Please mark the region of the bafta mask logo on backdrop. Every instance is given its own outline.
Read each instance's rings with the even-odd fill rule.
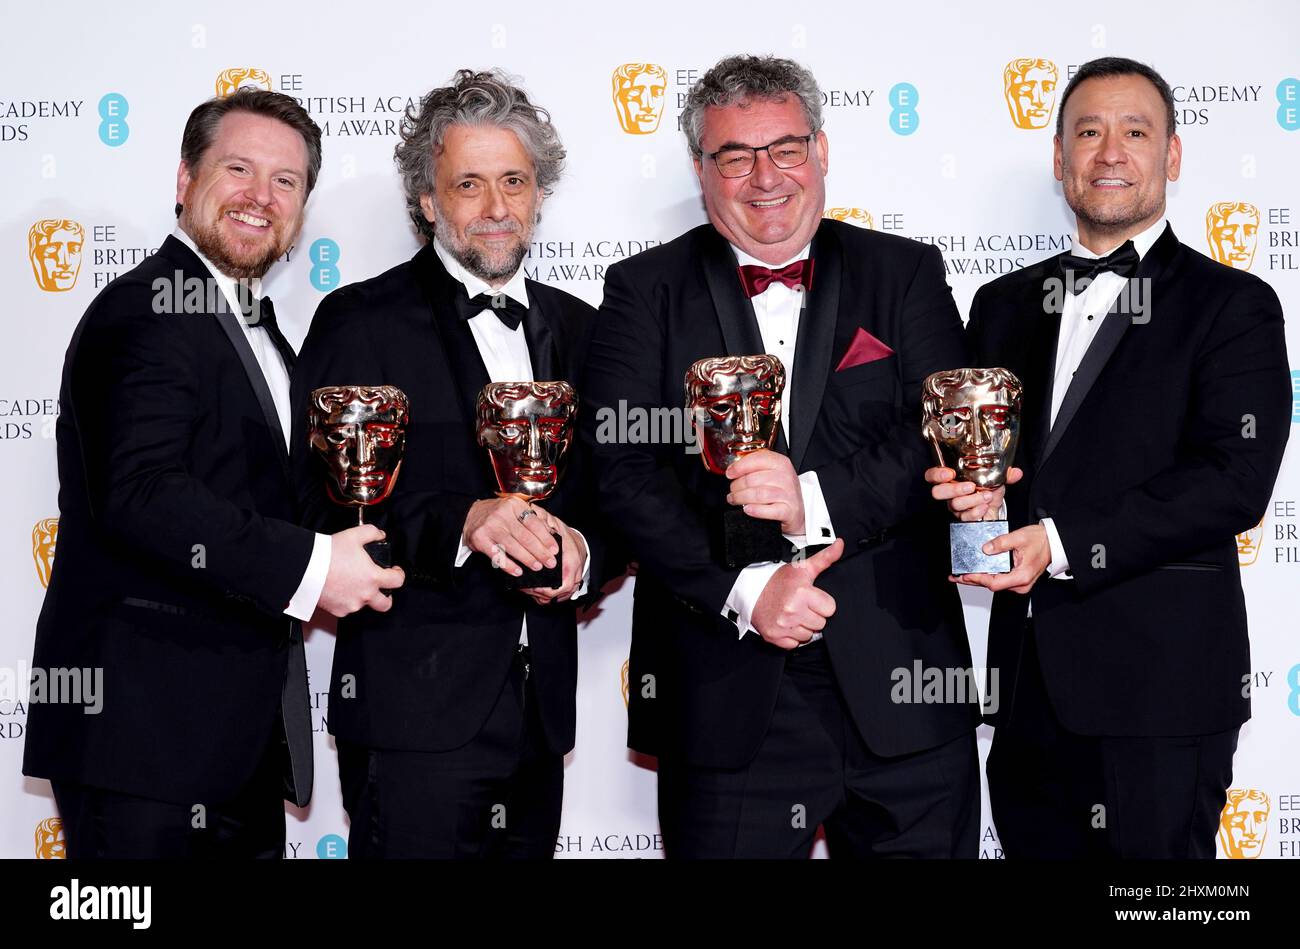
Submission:
[[[620,671],[620,685],[622,697],[626,708],[630,705],[630,658],[622,663]]]
[[[82,261],[84,238],[84,228],[78,222],[68,219],[43,219],[33,224],[29,231],[29,257],[37,284],[43,290],[49,292],[62,292],[72,289],[76,284]]]
[[[615,69],[612,76],[613,101],[620,126],[625,133],[636,135],[650,134],[658,129],[665,106],[667,79],[666,71],[662,66],[651,63],[626,63]]]
[[[1237,552],[1240,566],[1244,567],[1252,565],[1257,561],[1262,544],[1264,519],[1262,518],[1256,526],[1236,535]]]
[[[35,855],[37,859],[66,859],[65,840],[62,820],[58,817],[50,817],[39,822],[35,831]]]
[[[232,95],[242,87],[252,87],[272,91],[271,77],[267,71],[256,67],[234,67],[223,70],[217,77],[215,85],[215,95],[223,98]]]
[[[1018,128],[1027,130],[1046,128],[1050,124],[1055,103],[1059,72],[1057,66],[1050,60],[1039,58],[1019,58],[1011,61],[1004,68],[1004,94],[1013,124]]]
[[[1252,204],[1244,202],[1218,202],[1210,207],[1206,216],[1207,239],[1213,259],[1234,269],[1247,270],[1251,268],[1256,250],[1260,220],[1260,210]]]
[[[32,531],[32,552],[39,581],[43,587],[47,587],[51,576],[56,549],[59,517],[49,517],[37,522]]]
[[[871,213],[865,209],[854,207],[833,207],[825,210],[823,217],[829,219],[849,223],[867,229],[874,229],[874,222]]]
[[[1255,859],[1259,857],[1263,849],[1271,807],[1269,797],[1260,790],[1230,788],[1227,792],[1227,800],[1221,813],[1218,840],[1224,856],[1229,859]]]

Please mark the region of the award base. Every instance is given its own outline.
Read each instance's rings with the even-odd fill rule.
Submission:
[[[729,569],[742,568],[754,564],[787,559],[791,551],[791,545],[782,534],[779,522],[754,518],[746,514],[739,508],[729,508],[716,513],[711,522],[711,542],[715,559]]]
[[[362,546],[376,565],[385,568],[392,567],[391,550],[390,541],[384,541],[373,541]],[[386,596],[391,597],[391,592],[387,590],[380,590]]]
[[[960,575],[974,573],[1002,574],[1011,572],[1012,567],[1010,551],[992,555],[985,554],[982,549],[983,545],[994,538],[1008,533],[1008,521],[995,521],[957,522],[950,524],[950,546],[952,575]]]
[[[391,557],[391,546],[389,541],[374,541],[364,545],[363,548],[371,558],[374,563],[379,566],[384,568],[388,568],[392,566]]]
[[[561,585],[563,573],[563,546],[561,536],[557,533],[552,532],[552,536],[555,540],[559,548],[556,554],[556,566],[552,568],[544,567],[540,570],[533,570],[525,568],[521,576],[514,577],[502,572],[506,587],[510,589],[556,588]]]

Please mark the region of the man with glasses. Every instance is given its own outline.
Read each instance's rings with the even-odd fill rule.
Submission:
[[[937,249],[823,218],[828,153],[819,88],[808,70],[786,59],[739,56],[720,61],[692,88],[682,119],[710,222],[610,268],[584,386],[584,432],[597,457],[600,504],[638,562],[630,677],[630,746],[659,758],[659,808],[666,850],[671,857],[805,857],[822,825],[833,856],[975,856],[979,798],[974,728],[980,715],[973,689],[922,691],[926,670],[969,685],[970,658],[958,595],[948,581],[946,516],[936,517],[913,480],[930,464],[919,432],[920,382],[931,372],[968,364],[961,324]],[[776,354],[787,375],[776,447],[747,454],[719,477],[706,471],[690,445],[619,444],[601,418],[682,411],[685,371],[701,357]],[[710,554],[709,521],[728,506],[779,524],[791,547],[790,560],[726,569]]]

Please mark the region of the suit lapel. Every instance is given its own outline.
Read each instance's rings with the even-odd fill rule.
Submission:
[[[823,398],[831,369],[837,315],[840,310],[840,290],[842,270],[842,247],[831,229],[823,225],[819,229],[811,247],[811,257],[814,263],[812,289],[804,295],[804,307],[799,319],[796,342],[794,376],[793,409],[791,416],[791,457],[795,469],[799,470],[808,447]]]
[[[276,455],[287,480],[291,479],[287,444],[278,412],[264,374],[240,325],[241,316],[232,312],[223,293],[217,293],[218,307],[213,316],[234,349],[279,450]],[[182,242],[169,235],[159,250],[182,270],[187,278],[196,277],[205,282],[212,279],[212,274],[192,250]]]
[[[745,294],[739,278],[736,259],[727,242],[710,227],[705,237],[705,249],[702,262],[705,278],[714,306],[728,355],[744,355],[761,354],[765,351],[752,306]]]
[[[705,245],[702,262],[706,283],[713,302],[727,355],[753,355],[766,353],[752,305],[745,293],[739,277],[737,261],[730,245],[710,226],[704,236]],[[789,453],[782,425],[778,426],[775,450],[785,454]]]
[[[1118,311],[1117,306],[1122,294],[1108,312],[1071,380],[1044,448],[1040,464],[1046,462],[1103,370],[1120,344],[1133,320],[1132,313]],[[1165,265],[1178,245],[1171,228],[1167,224],[1164,232],[1144,257],[1133,280],[1152,279]]]
[[[430,321],[440,342],[459,394],[462,411],[469,424],[473,424],[478,393],[491,380],[468,323],[458,317],[453,301],[455,295],[464,292],[461,284],[448,274],[430,243],[419,251],[414,260],[414,267],[417,277],[424,289],[431,308]]]
[[[553,312],[543,300],[543,294],[537,292],[531,281],[527,281],[529,308],[523,323],[534,381],[547,381],[562,378],[561,363],[557,353],[557,343],[563,335],[563,325],[558,313]]]
[[[1026,396],[1027,408],[1022,435],[1026,456],[1037,464],[1041,461],[1051,428],[1051,411],[1053,382],[1061,314],[1043,312],[1041,287],[1035,282],[1026,288],[1026,296],[1021,308],[1022,325],[1018,336],[1025,341],[1026,348],[1021,364],[1023,368],[1021,378]]]

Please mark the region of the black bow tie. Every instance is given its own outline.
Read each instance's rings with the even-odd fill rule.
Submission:
[[[1100,274],[1106,272],[1112,272],[1124,278],[1132,278],[1136,273],[1141,260],[1131,240],[1126,242],[1110,254],[1100,258],[1089,258],[1067,253],[1059,258],[1059,272],[1071,292],[1076,294],[1086,289],[1087,284],[1078,287],[1079,282],[1086,280],[1090,282]]]
[[[504,326],[512,331],[516,329],[528,313],[528,308],[504,293],[490,294],[482,293],[470,298],[466,291],[456,295],[455,304],[458,316],[463,320],[469,321],[486,310],[493,312]]]
[[[243,283],[236,283],[236,296],[241,306],[241,318],[250,328],[266,330],[272,342],[283,361],[288,372],[292,373],[296,357],[291,345],[283,334],[278,325],[273,304],[269,296],[254,300],[251,293]]]

